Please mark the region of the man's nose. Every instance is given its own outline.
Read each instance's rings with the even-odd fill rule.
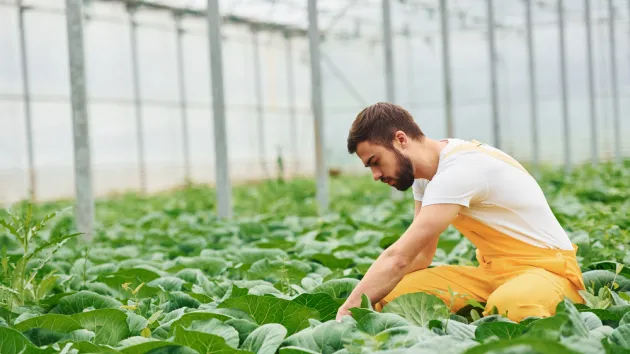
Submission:
[[[381,180],[379,179],[382,177],[382,173],[377,169],[373,169],[373,177],[375,181]]]

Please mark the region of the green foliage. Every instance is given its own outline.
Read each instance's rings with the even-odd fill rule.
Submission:
[[[309,353],[365,354],[370,353],[438,353],[443,354],[516,352],[539,353],[622,353],[630,349],[630,169],[604,165],[597,170],[587,165],[565,176],[561,170],[547,170],[540,182],[553,210],[576,246],[587,289],[581,292],[585,304],[559,303],[555,314],[547,318],[532,317],[516,323],[496,313],[483,317],[484,304],[469,299],[465,308],[453,314],[453,301],[446,303],[434,295],[419,293],[406,294],[390,302],[378,313],[367,297],[340,322],[335,321],[336,313],[378,255],[400,237],[414,217],[411,195],[399,201],[390,199],[390,188],[363,177],[337,177],[331,180],[331,213],[317,216],[314,181],[281,179],[234,188],[236,218],[229,221],[216,218],[213,189],[189,184],[186,188],[150,197],[129,194],[97,201],[98,228],[88,250],[74,231],[73,216],[63,212],[68,202],[47,203],[34,206],[24,203],[8,211],[0,211],[0,238],[2,274],[0,293],[0,351],[4,353],[256,353],[260,354]],[[442,234],[432,266],[443,264],[476,265],[475,248],[451,227]],[[452,299],[464,295],[449,291]]]

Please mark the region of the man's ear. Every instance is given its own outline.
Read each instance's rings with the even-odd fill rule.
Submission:
[[[408,138],[406,134],[402,131],[398,130],[400,131],[396,131],[394,138],[395,145],[400,145],[402,149],[408,142]]]

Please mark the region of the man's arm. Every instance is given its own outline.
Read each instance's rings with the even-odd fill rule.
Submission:
[[[391,292],[394,288],[413,267],[418,255],[424,249],[435,250],[440,234],[445,230],[458,214],[462,206],[455,204],[436,204],[424,207],[420,210],[412,223],[403,236],[383,252],[372,265],[346,301],[341,307],[337,315],[337,321],[343,316],[349,314],[349,309],[360,305],[362,294],[366,294],[373,305]]]

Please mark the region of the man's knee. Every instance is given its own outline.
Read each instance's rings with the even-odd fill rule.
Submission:
[[[484,313],[485,316],[495,312],[506,317],[515,322],[519,322],[525,318],[532,316],[545,318],[554,315],[558,303],[562,301],[567,294],[560,279],[555,279],[545,274],[531,273],[514,279],[504,284],[498,288],[489,296]]]
[[[478,301],[484,300],[470,294],[459,285],[450,279],[457,279],[453,275],[457,272],[465,270],[455,266],[441,266],[438,267],[420,270],[406,275],[402,279],[391,292],[375,305],[375,310],[381,311],[384,306],[398,297],[405,294],[420,292],[436,296],[442,300],[454,313],[466,305],[466,301],[470,299],[474,299]],[[449,291],[449,286],[454,293],[453,297]]]

